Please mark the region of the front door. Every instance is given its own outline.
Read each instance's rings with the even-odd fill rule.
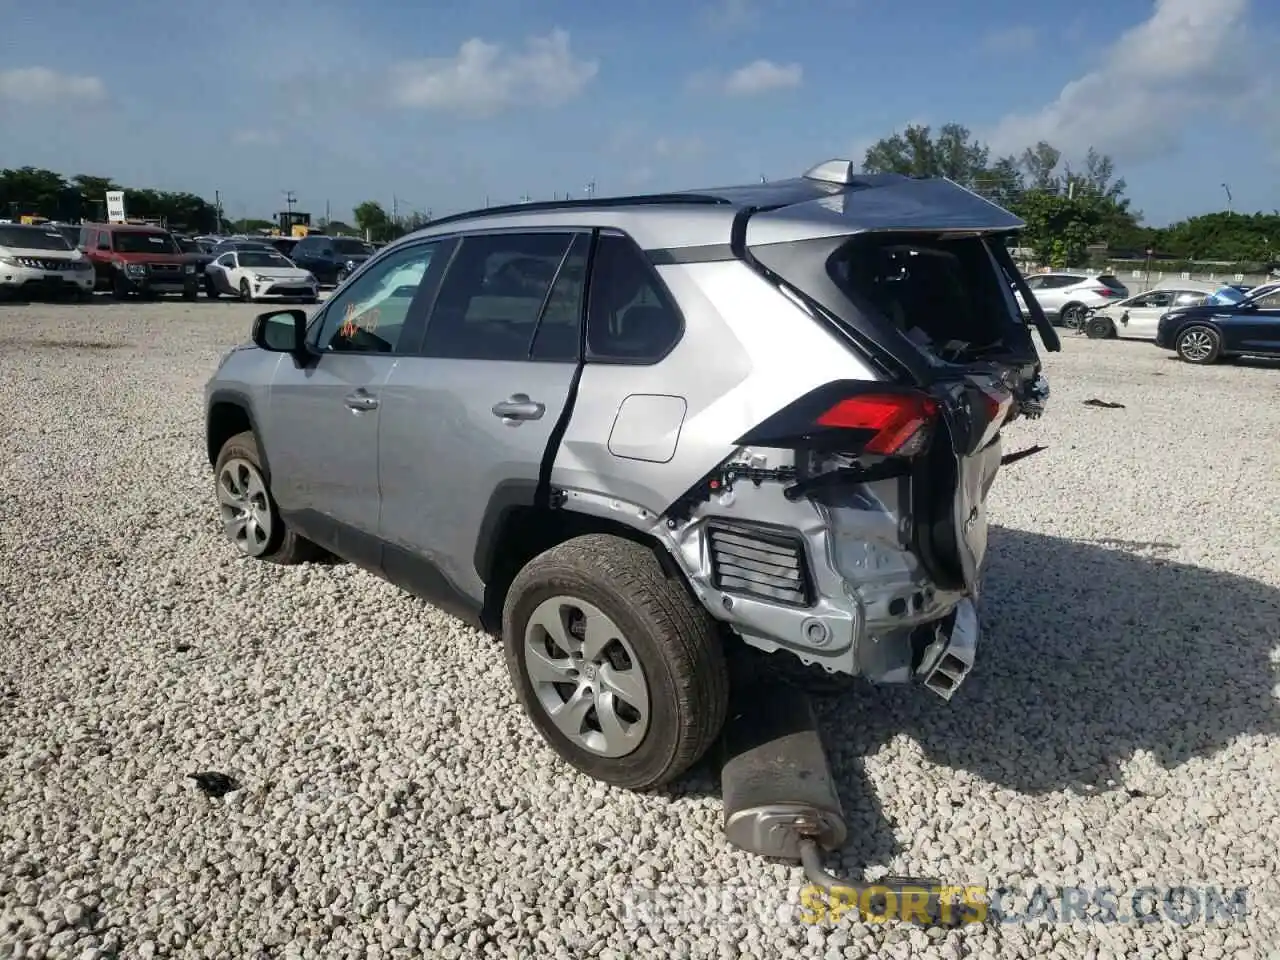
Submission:
[[[383,389],[406,342],[416,341],[420,328],[420,314],[411,309],[434,245],[419,245],[390,252],[355,284],[329,300],[313,322],[310,337],[319,357],[303,365],[285,357],[279,366],[271,388],[268,441],[273,493],[281,510],[303,534],[350,560],[375,569],[381,561],[377,538],[380,497],[378,470],[378,439]]]
[[[551,439],[565,411],[578,362],[583,289],[589,234],[573,232],[474,234],[463,239],[440,283],[418,357],[402,359],[385,387],[380,452],[383,497],[380,523],[388,578],[454,612],[473,614],[483,598],[487,524],[510,507],[532,505]]]
[[[1253,300],[1253,309],[1239,312],[1229,323],[1237,332],[1229,347],[1233,350],[1271,355],[1280,355],[1280,289]]]
[[[1118,336],[1125,338],[1154,340],[1159,319],[1172,307],[1174,300],[1174,292],[1167,290],[1160,290],[1141,295],[1132,299],[1122,312],[1117,327]]]

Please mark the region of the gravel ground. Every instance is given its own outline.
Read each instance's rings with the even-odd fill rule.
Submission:
[[[567,769],[536,739],[510,692],[498,646],[348,565],[282,569],[240,560],[217,537],[199,391],[223,350],[247,334],[252,308],[205,304],[0,307],[0,890],[0,957],[639,956],[741,957],[1259,957],[1279,951],[1280,747],[1274,686],[1280,625],[1280,372],[1274,364],[1193,369],[1149,345],[1075,340],[1047,363],[1055,392],[1046,419],[1011,431],[1009,449],[1044,442],[1047,451],[1008,468],[996,486],[984,641],[975,675],[949,706],[921,691],[863,689],[821,705],[853,835],[839,865],[1009,887],[1013,911],[1038,883],[1113,888],[1124,916],[1130,893],[1144,886],[1248,887],[1248,917],[1228,923],[992,923],[955,930],[857,922],[801,923],[798,871],[729,850],[722,839],[714,771],[700,770],[665,796],[608,791]],[[243,787],[212,800],[188,776],[207,769],[232,775]],[[1092,397],[1125,404],[1123,410],[1086,407]]]

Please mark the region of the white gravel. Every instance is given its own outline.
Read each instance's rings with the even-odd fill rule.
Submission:
[[[252,308],[204,303],[0,308],[0,957],[661,956],[716,957],[1261,957],[1280,949],[1276,863],[1280,842],[1280,758],[1275,681],[1280,607],[1280,368],[1262,365],[1192,369],[1150,345],[1067,340],[1065,353],[1047,359],[1054,393],[1046,420],[1013,430],[1009,449],[1041,441],[1049,450],[1009,468],[998,482],[985,615],[989,629],[974,676],[949,706],[921,691],[858,689],[822,707],[853,833],[841,866],[933,875],[952,883],[1109,885],[1121,898],[1143,885],[1249,887],[1249,917],[1231,924],[994,924],[949,931],[850,922],[814,927],[798,920],[798,872],[726,848],[713,772],[700,771],[671,796],[641,796],[604,789],[558,764],[517,710],[496,645],[352,567],[279,568],[238,560],[216,535],[199,391],[223,349],[247,334]],[[230,774],[244,786],[219,800],[204,796],[187,775],[205,770]],[[1084,407],[1091,396],[1126,404],[1122,410]],[[627,907],[645,887],[659,906]]]

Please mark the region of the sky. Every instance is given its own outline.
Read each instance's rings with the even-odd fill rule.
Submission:
[[[830,157],[860,160],[868,145],[911,124],[963,123],[1001,155],[1047,139],[1071,159],[1093,147],[1112,156],[1145,223],[1155,225],[1228,207],[1243,212],[1280,209],[1280,4],[1270,0],[994,0],[965,4],[936,0],[650,0],[632,5],[615,0],[205,0],[66,0],[43,8],[17,0],[0,0],[0,167],[33,166],[113,178],[123,185],[216,194],[228,216],[273,216],[291,190],[298,209],[342,219],[362,200],[439,215],[492,203],[723,185],[794,176]]]

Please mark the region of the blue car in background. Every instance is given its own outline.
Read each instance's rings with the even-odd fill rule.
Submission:
[[[1224,286],[1200,305],[1171,310],[1159,319],[1155,341],[1159,347],[1176,352],[1185,363],[1210,364],[1222,359],[1243,356],[1280,357],[1280,281],[1273,281],[1254,288],[1244,294],[1235,286]]]

